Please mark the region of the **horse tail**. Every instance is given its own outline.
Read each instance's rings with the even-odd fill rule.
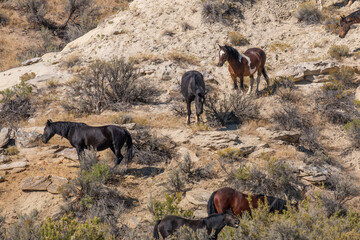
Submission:
[[[262,73],[266,80],[267,84],[268,88],[269,86],[269,78],[266,72],[265,66],[263,66]]]
[[[158,230],[158,226],[161,221],[162,220],[157,220],[157,221],[154,227],[153,236],[154,239],[160,239]]]
[[[125,129],[126,136],[127,152],[127,160],[129,163],[132,159],[133,155],[133,145],[132,138],[128,130]]]
[[[215,207],[214,201],[214,197],[217,192],[218,191],[214,191],[210,197],[207,204],[207,212],[209,216],[212,214],[217,213],[217,211]]]

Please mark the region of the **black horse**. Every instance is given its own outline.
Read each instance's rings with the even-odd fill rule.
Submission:
[[[153,236],[155,239],[159,239],[159,231],[164,239],[170,235],[171,235],[182,226],[187,226],[196,232],[197,229],[206,228],[209,238],[207,239],[212,239],[216,240],[218,235],[222,229],[226,226],[234,227],[235,228],[239,227],[240,220],[232,214],[228,213],[222,213],[220,214],[214,214],[205,218],[201,218],[200,220],[193,220],[187,219],[177,216],[170,215],[161,220],[158,220],[154,228],[154,232]],[[213,236],[210,235],[213,229],[215,232]]]
[[[109,148],[113,151],[116,156],[115,167],[122,161],[123,157],[121,153],[121,149],[126,140],[127,148],[127,161],[130,162],[132,158],[132,147],[133,145],[131,136],[129,132],[125,129],[120,127],[121,126],[110,125],[95,127],[89,126],[85,123],[67,122],[62,121],[56,122],[52,122],[52,120],[48,120],[44,129],[44,132],[42,136],[42,140],[45,144],[56,134],[68,139],[71,145],[76,148],[79,159],[79,161],[84,149],[88,149],[92,148],[98,151],[101,151]]]
[[[181,87],[181,92],[184,97],[187,104],[187,109],[188,117],[187,124],[190,124],[191,106],[191,102],[195,100],[195,101],[197,120],[199,123],[199,115],[202,114],[203,110],[203,105],[205,101],[205,85],[204,81],[203,76],[200,72],[196,71],[188,71],[182,76]]]

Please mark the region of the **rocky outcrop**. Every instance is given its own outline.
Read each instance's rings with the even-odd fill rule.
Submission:
[[[56,154],[58,158],[59,157],[61,156],[63,157],[70,160],[76,161],[78,160],[78,156],[75,148],[67,148],[61,151]]]
[[[206,148],[215,150],[224,148],[229,147],[233,147],[239,144],[240,144],[240,142],[239,137],[235,134],[222,131],[206,131],[202,132],[198,132],[191,137],[190,142],[190,143],[198,146],[202,148]]]
[[[34,57],[36,58],[32,58],[25,61],[20,64],[23,66],[25,66],[33,64],[38,62],[42,60],[42,58],[40,57]]]
[[[293,65],[287,66],[276,73],[276,77],[288,77],[293,79],[296,81],[301,81],[306,80],[304,81],[318,82],[327,81],[327,79],[324,75],[328,74],[330,71],[339,68],[339,64],[338,63],[327,60],[325,61],[309,62],[305,62]]]
[[[1,148],[7,145],[10,139],[10,135],[11,131],[9,128],[2,128],[0,132],[0,148]]]
[[[301,135],[299,131],[274,131],[267,129],[263,127],[260,127],[255,130],[260,134],[260,135],[271,140],[276,140],[285,142],[290,143],[298,143]]]
[[[360,101],[360,86],[356,89],[355,96],[355,100]]]
[[[25,129],[19,129],[15,134],[15,141],[17,148],[29,148],[33,147],[38,146],[40,139],[41,141],[41,136],[42,128],[29,128]]]
[[[21,189],[24,191],[47,191],[54,194],[58,194],[59,192],[59,187],[69,182],[66,178],[59,177],[57,176],[47,175],[45,176],[38,176],[34,178],[33,177],[29,177],[23,180],[22,184],[21,185]]]
[[[184,209],[191,209],[196,210],[193,214],[197,217],[202,217],[207,216],[206,209],[207,204],[208,200],[210,197],[212,192],[201,188],[195,188],[190,191],[187,192],[185,198],[180,201],[179,206]]]
[[[24,168],[28,166],[28,162],[18,161],[20,162],[13,162],[8,164],[4,164],[0,165],[0,170],[9,170],[19,168]]]
[[[318,166],[306,165],[308,166],[306,166],[299,168],[299,172],[298,177],[299,177],[306,181],[311,183],[312,184],[319,185],[325,182],[329,173],[328,170],[325,169]]]

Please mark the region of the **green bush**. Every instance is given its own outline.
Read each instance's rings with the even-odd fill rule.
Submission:
[[[185,210],[181,209],[178,205],[180,202],[182,198],[180,193],[176,193],[176,194],[172,196],[167,194],[165,196],[165,201],[163,202],[155,200],[151,200],[150,204],[148,207],[149,211],[154,215],[155,221],[162,219],[168,215],[173,215],[180,216],[188,218],[192,218],[193,216],[193,211],[189,210]]]
[[[343,58],[344,57],[348,57],[349,55],[350,49],[345,45],[333,45],[329,48],[328,53],[331,58],[339,59],[337,60],[339,60]]]
[[[72,213],[68,215],[64,215],[60,220],[54,221],[49,218],[42,224],[40,231],[40,239],[53,240],[70,240],[74,239],[93,240],[105,240],[116,239],[111,233],[110,228],[107,224],[101,223],[97,217],[90,219],[83,223],[78,222],[73,216]]]
[[[354,148],[355,147],[360,147],[360,120],[359,118],[355,118],[354,120],[348,123],[344,126],[344,128],[348,133],[351,138],[352,138]]]
[[[99,162],[92,166],[90,170],[82,170],[80,180],[87,184],[92,184],[96,183],[101,184],[107,183],[106,182],[110,177],[109,167],[106,165]]]

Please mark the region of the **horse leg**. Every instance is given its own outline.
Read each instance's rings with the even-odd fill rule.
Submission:
[[[254,81],[254,78],[252,74],[250,77],[250,84],[247,94],[250,94],[251,93]]]
[[[82,157],[84,152],[84,148],[82,148],[78,146],[77,145],[76,149],[78,156],[79,161],[81,161],[81,157]]]
[[[117,145],[117,144],[114,143],[112,147],[111,148],[111,149],[114,153],[116,156],[115,164],[113,168],[114,168],[121,163],[122,159],[124,158],[122,154],[121,155],[121,150],[122,145],[121,144]],[[119,146],[120,145],[121,145],[121,147]]]
[[[237,89],[238,88],[237,83],[236,76],[232,74],[231,73],[231,77],[234,85],[234,89]]]
[[[240,77],[240,88],[243,92],[244,88],[244,77],[242,74]]]
[[[187,124],[190,125],[190,121],[191,109],[191,102],[189,101],[187,101],[187,111],[188,115]]]
[[[257,84],[256,93],[258,97],[259,94],[259,86],[261,74],[260,72],[257,77]]]

